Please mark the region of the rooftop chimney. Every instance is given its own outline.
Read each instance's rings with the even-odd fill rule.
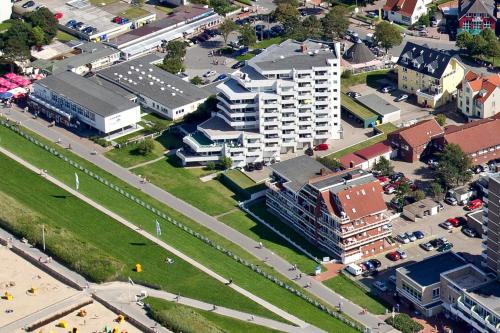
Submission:
[[[320,171],[320,176],[324,176],[324,175],[328,174],[328,172],[326,168],[321,168]]]
[[[307,44],[304,43],[300,45],[300,50],[302,53],[306,53],[308,49]]]

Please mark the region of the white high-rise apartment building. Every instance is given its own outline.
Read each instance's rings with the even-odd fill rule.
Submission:
[[[12,7],[13,5],[11,0],[1,0],[0,3],[0,23],[10,19],[10,18],[12,14]]]
[[[233,159],[233,166],[243,166],[251,162],[267,162],[280,160],[280,155],[324,143],[328,139],[339,139],[341,135],[340,107],[340,47],[338,43],[328,45],[309,40],[302,42],[287,40],[281,44],[271,46],[247,62],[245,66],[231,75],[230,79],[217,86],[218,111],[208,120],[198,126],[198,131],[184,138],[185,147],[177,152],[183,163],[216,161],[225,155]]]

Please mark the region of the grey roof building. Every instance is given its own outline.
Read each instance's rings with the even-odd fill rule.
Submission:
[[[398,107],[388,102],[384,99],[375,94],[368,94],[360,97],[355,100],[362,104],[369,109],[378,115],[380,120],[384,123],[396,121],[400,119],[400,115],[401,111]]]
[[[178,119],[196,110],[198,106],[202,103],[209,97],[209,93],[203,89],[183,80],[179,77],[163,70],[152,64],[157,58],[147,57],[135,59],[103,70],[97,73],[98,76],[136,95],[140,104],[170,119]]]
[[[438,79],[442,77],[446,68],[452,57],[448,54],[435,49],[432,49],[426,46],[415,44],[411,42],[407,42],[398,60],[397,65],[406,68],[414,70],[422,74],[430,76]]]
[[[362,43],[354,43],[344,54],[344,59],[353,64],[358,64],[367,63],[376,59],[376,57],[371,51],[365,44],[361,42]]]

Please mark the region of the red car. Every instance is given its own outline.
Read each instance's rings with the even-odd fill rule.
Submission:
[[[328,150],[328,144],[324,143],[323,143],[321,144],[320,144],[314,147],[314,150],[317,151],[323,151]]]
[[[389,253],[386,255],[388,259],[390,259],[392,261],[397,261],[401,259],[401,258],[400,254],[396,251]]]
[[[471,201],[464,207],[465,209],[470,211],[475,210],[482,207],[483,205],[483,203],[481,199],[475,199]]]
[[[388,183],[389,179],[387,177],[383,176],[378,176],[377,178],[382,185],[384,185]]]
[[[461,224],[460,220],[457,218],[448,218],[447,221],[448,222],[452,225],[454,226],[452,227],[459,227]]]

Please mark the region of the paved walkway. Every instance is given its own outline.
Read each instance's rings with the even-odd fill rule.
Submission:
[[[165,158],[166,153],[161,156],[152,160],[137,164],[127,168],[129,170],[133,170],[131,169],[137,168],[150,164],[157,162]]]
[[[344,312],[352,318],[370,328],[377,328],[382,333],[393,330],[393,328],[385,324],[382,317],[369,314],[362,314],[362,307],[348,301],[308,275],[305,271],[301,280],[294,280],[299,272],[290,270],[291,264],[282,258],[266,248],[259,248],[255,241],[198,209],[151,183],[142,184],[140,178],[128,170],[116,164],[103,156],[91,154],[93,148],[83,143],[82,139],[75,140],[72,134],[67,132],[64,128],[54,127],[48,127],[46,122],[40,119],[34,120],[29,114],[25,113],[12,111],[7,117],[12,120],[21,121],[22,125],[44,137],[55,142],[58,138],[62,138],[64,147],[71,143],[73,153],[78,155],[147,194],[200,224],[212,230],[223,237],[237,244],[258,259],[264,261],[290,280],[302,286],[311,285],[307,290],[335,308],[342,302]]]
[[[215,272],[174,248],[166,243],[134,225],[117,214],[111,211],[71,188],[50,175],[43,176],[49,181],[100,211],[132,230],[140,234],[149,240],[207,274],[220,282],[228,285],[228,287],[245,296],[279,316],[301,327],[309,327],[309,324],[286,312],[272,304],[240,287],[234,283],[229,284],[229,281]],[[0,147],[0,152],[6,155],[39,175],[42,171],[4,148]]]

